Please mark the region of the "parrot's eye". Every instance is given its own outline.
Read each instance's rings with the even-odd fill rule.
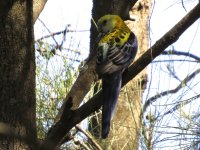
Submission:
[[[102,25],[106,25],[107,21],[108,20],[103,20],[102,23]]]

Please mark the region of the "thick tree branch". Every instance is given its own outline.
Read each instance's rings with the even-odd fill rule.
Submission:
[[[44,8],[45,5],[48,0],[33,0],[33,23],[35,23],[40,14]]]
[[[54,150],[55,148],[66,134],[73,127],[92,113],[97,110],[101,107],[101,103],[102,91],[101,91],[93,97],[86,103],[83,105],[78,109],[74,110],[70,110],[73,104],[72,101],[74,99],[69,99],[64,107],[63,113],[57,123],[53,126],[52,127],[47,136],[45,140],[41,146],[41,150]],[[139,73],[149,64],[151,63],[151,61],[164,51],[167,47],[176,41],[186,29],[190,27],[200,16],[200,4],[198,4],[180,21],[168,32],[160,39],[150,48],[132,65],[130,66],[128,70],[123,76],[123,86],[129,82],[131,80]],[[85,87],[81,87],[82,89]]]
[[[126,83],[129,81],[145,68],[148,64],[150,64],[153,59],[154,59],[160,54],[170,45],[177,41],[178,39],[186,29],[190,27],[200,16],[200,12],[199,14],[200,8],[200,4],[198,4],[184,17],[169,31],[160,39],[150,48],[129,68],[129,74],[126,75],[124,82]]]

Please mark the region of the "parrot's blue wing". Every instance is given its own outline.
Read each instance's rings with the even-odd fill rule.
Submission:
[[[121,78],[122,80],[121,74],[122,76],[121,72],[117,72],[110,75],[107,75],[103,76],[102,81],[103,99],[102,119],[102,138],[106,138],[108,135],[110,128],[110,122],[113,115],[119,94],[121,87]]]

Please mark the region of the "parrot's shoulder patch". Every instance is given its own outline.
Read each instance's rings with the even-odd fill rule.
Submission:
[[[96,59],[97,64],[99,64],[106,60],[107,55],[109,47],[108,43],[100,43],[98,44],[97,53],[97,61]]]

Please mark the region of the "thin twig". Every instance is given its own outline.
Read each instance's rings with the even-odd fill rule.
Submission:
[[[181,80],[176,74],[174,70],[173,71],[171,65],[167,65],[167,69],[169,72],[171,76],[172,74],[172,78],[173,77],[177,80],[181,82]],[[173,67],[173,69],[174,69],[174,68]]]
[[[38,19],[47,30],[50,34],[51,33],[47,26],[45,24],[42,20],[38,18]],[[59,45],[54,36],[51,36],[57,46]]]
[[[56,35],[64,34],[66,31],[66,33],[71,32],[89,32],[89,30],[71,30],[67,29],[69,30],[64,29],[66,30],[55,32],[51,32],[51,33],[40,38],[34,41],[36,42],[40,41],[44,39],[49,38]]]
[[[200,94],[199,94],[195,96],[186,100],[180,102],[171,109],[162,115],[162,117],[173,112],[186,105],[190,103],[194,100],[195,100],[200,97]]]
[[[198,61],[200,61],[200,57],[199,57],[196,55],[189,53],[190,52],[177,51],[173,49],[172,50],[164,51],[163,50],[162,55],[172,55],[185,56],[192,58]]]
[[[85,143],[76,138],[73,138],[74,144],[82,146],[85,150],[91,150]]]
[[[173,94],[176,93],[186,85],[186,83],[187,83],[192,79],[199,73],[200,73],[200,69],[197,69],[197,70],[192,73],[192,74],[188,76],[175,88],[174,89],[165,91],[155,95],[155,96],[152,97],[147,100],[144,105],[143,110],[143,115],[146,110],[147,108],[148,107],[159,98],[163,97],[169,94]]]
[[[94,140],[90,134],[89,134],[78,125],[76,125],[76,129],[83,133],[86,137],[87,135],[87,137],[94,145],[97,149],[98,150],[103,150],[98,143]]]
[[[182,7],[183,7],[186,12],[187,12],[187,11],[184,4],[183,0],[181,0]]]

